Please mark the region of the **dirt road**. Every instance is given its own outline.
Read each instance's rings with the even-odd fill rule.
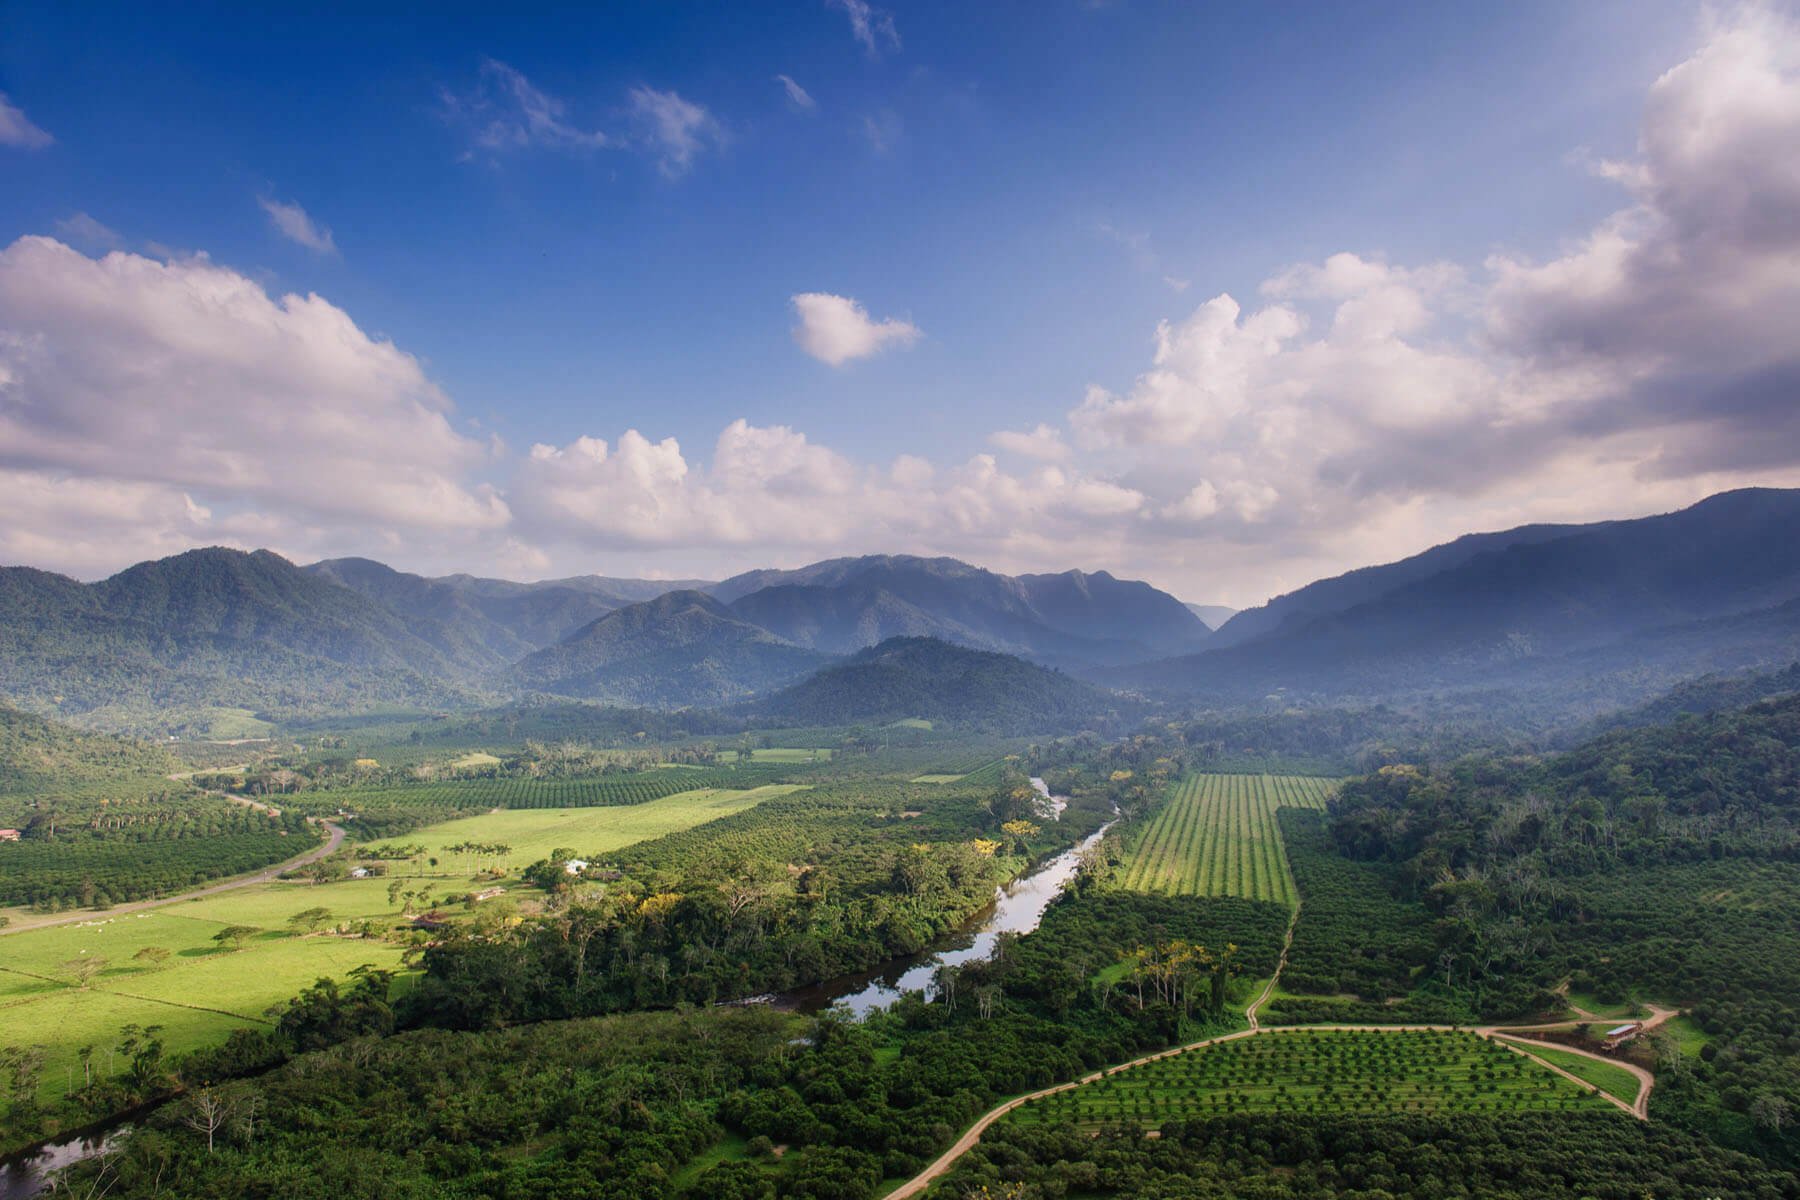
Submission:
[[[322,845],[285,861],[252,873],[166,897],[117,905],[101,911],[86,910],[76,913],[25,923],[16,922],[0,931],[0,936],[128,914],[222,893],[252,885],[274,881],[284,872],[295,870],[319,861],[336,851],[344,840],[345,832],[339,825],[322,818],[308,818],[327,832],[326,840]],[[231,800],[265,811],[275,811],[260,802],[237,796],[227,796]]]

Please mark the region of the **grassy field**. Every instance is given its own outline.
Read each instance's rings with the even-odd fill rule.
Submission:
[[[1598,1110],[1616,1111],[1598,1097],[1502,1047],[1473,1034],[1447,1032],[1298,1030],[1273,1032],[1214,1045],[1144,1065],[1115,1070],[1101,1080],[1021,1106],[1011,1119],[1091,1127],[1120,1122],[1156,1127],[1166,1120],[1243,1113],[1517,1112]]]
[[[829,748],[796,748],[771,747],[752,749],[753,762],[764,763],[792,763],[825,762],[830,761],[833,751]]]
[[[450,848],[465,843],[503,844],[512,848],[501,858],[483,857],[481,862],[514,869],[547,857],[554,848],[568,847],[589,858],[644,840],[683,830],[751,808],[763,800],[800,790],[799,785],[768,785],[748,790],[702,789],[677,793],[640,804],[626,806],[559,809],[508,809],[430,826],[403,839],[423,845],[446,866],[455,863],[460,856]]]
[[[1297,896],[1274,813],[1281,807],[1323,809],[1333,784],[1313,777],[1205,774],[1188,776],[1176,783],[1166,803],[1139,831],[1130,846],[1121,881],[1127,889],[1174,895],[1235,896],[1293,904]]]
[[[1534,1044],[1520,1049],[1556,1066],[1597,1087],[1627,1104],[1634,1103],[1639,1090],[1639,1081],[1632,1073],[1619,1066],[1598,1061],[1576,1053],[1550,1049]]]
[[[258,885],[218,896],[116,917],[99,914],[82,923],[29,931],[0,939],[0,1046],[45,1046],[48,1057],[40,1093],[46,1100],[62,1093],[81,1046],[93,1045],[102,1060],[126,1024],[160,1025],[167,1050],[175,1054],[220,1041],[230,1030],[266,1021],[266,1011],[324,976],[341,977],[362,964],[398,968],[402,949],[378,940],[324,935],[303,937],[288,931],[287,918],[300,910],[322,905],[339,921],[367,919],[397,923],[400,913],[387,905],[383,881],[366,880],[316,886],[288,883]],[[219,931],[234,923],[261,928],[235,952],[212,940]],[[96,957],[108,963],[83,990],[65,963]],[[135,957],[148,947],[169,951],[160,964]]]
[[[391,881],[415,890],[420,881],[375,878],[322,884],[277,881],[116,917],[100,912],[78,923],[30,930],[0,938],[0,1046],[44,1046],[48,1053],[40,1093],[46,1100],[62,1094],[81,1047],[92,1045],[103,1059],[126,1024],[159,1025],[169,1053],[183,1052],[221,1041],[233,1029],[265,1022],[269,1009],[325,976],[341,978],[363,963],[398,969],[403,948],[381,940],[331,935],[301,936],[288,927],[290,916],[315,906],[329,911],[328,928],[371,921],[385,930],[405,921],[401,906],[387,900]],[[789,784],[747,790],[703,789],[677,793],[634,806],[507,810],[424,828],[409,837],[439,857],[437,893],[468,890],[468,872],[449,847],[470,841],[511,845],[505,865],[521,867],[564,845],[593,856],[745,810],[770,797],[798,790]],[[228,924],[258,929],[235,951],[212,940]],[[83,989],[69,963],[95,957],[107,963]],[[167,952],[159,963],[136,956],[148,947]],[[406,865],[391,864],[398,877]]]

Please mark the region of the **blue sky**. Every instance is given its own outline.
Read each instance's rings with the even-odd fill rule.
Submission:
[[[1687,445],[1695,419],[1614,422],[1598,417],[1645,383],[1641,348],[1614,346],[1604,363],[1517,383],[1557,337],[1517,315],[1556,308],[1540,291],[1618,214],[1637,209],[1672,227],[1686,167],[1646,138],[1664,72],[1697,61],[1677,99],[1702,111],[1758,70],[1783,102],[1794,83],[1790,8],[1717,11],[1657,2],[1461,5],[901,4],[802,2],[789,5],[618,4],[536,14],[474,6],[372,15],[365,5],[272,18],[257,8],[7,6],[0,65],[14,136],[0,117],[0,245],[12,246],[14,308],[1,299],[0,462],[47,530],[0,545],[9,558],[91,575],[188,543],[271,544],[299,558],[357,551],[427,570],[710,574],[843,552],[939,550],[1004,568],[1111,567],[1201,599],[1246,603],[1320,573],[1415,550],[1473,526],[1647,512],[1735,482],[1785,480],[1792,464],[1722,450],[1671,469],[1670,429]],[[1430,311],[1380,331],[1418,361],[1399,385],[1379,353],[1342,359],[1320,334],[1370,294]],[[352,331],[282,330],[287,294],[319,297]],[[1512,445],[1520,419],[1578,384],[1591,390],[1528,445]],[[1389,435],[1436,458],[1380,484],[1372,457]],[[111,250],[163,270],[97,269],[17,239],[47,237],[92,263]],[[1467,397],[1449,413],[1376,398],[1410,387]],[[1319,415],[1320,452],[1257,456]],[[1240,332],[1263,307],[1299,315],[1252,349]],[[201,307],[179,329],[168,314],[240,282],[241,311]],[[1383,278],[1320,283],[1335,254],[1382,267]],[[1509,469],[1450,469],[1493,436]],[[1199,315],[1222,294],[1243,310],[1223,334]],[[1717,367],[1700,355],[1654,368],[1672,379]],[[1046,430],[1025,454],[994,435]],[[358,445],[330,440],[373,411]],[[357,337],[356,366],[330,358]]]

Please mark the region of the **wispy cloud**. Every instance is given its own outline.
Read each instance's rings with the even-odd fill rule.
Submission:
[[[21,109],[12,103],[4,93],[0,93],[0,145],[29,150],[41,149],[50,146],[55,140],[49,133],[32,122]]]
[[[630,94],[633,115],[645,130],[645,140],[657,156],[659,170],[667,177],[676,178],[686,173],[694,157],[709,145],[720,145],[724,139],[723,129],[705,107],[686,100],[674,91],[661,91],[648,87],[637,87]]]
[[[871,56],[879,55],[884,47],[896,51],[902,47],[892,12],[874,6],[866,0],[827,0],[828,7],[842,10],[849,18],[853,35]]]
[[[904,134],[904,124],[900,116],[891,109],[884,109],[877,113],[863,116],[861,131],[864,138],[878,154],[886,154],[893,150]]]
[[[56,221],[54,227],[58,234],[67,240],[79,244],[108,249],[118,249],[123,243],[123,239],[119,233],[85,212],[80,212]]]
[[[809,110],[816,108],[816,103],[812,96],[793,78],[785,74],[778,74],[773,79],[782,84],[789,102],[798,108]]]
[[[566,102],[537,88],[523,73],[498,59],[483,59],[476,88],[464,94],[445,90],[441,94],[448,116],[467,125],[476,148],[494,153],[532,148],[572,151],[594,150],[617,145],[616,139],[602,130],[582,128],[570,121]]]
[[[331,231],[315,222],[300,204],[279,201],[269,196],[258,197],[258,202],[268,215],[274,227],[283,237],[318,253],[333,255],[339,254]]]

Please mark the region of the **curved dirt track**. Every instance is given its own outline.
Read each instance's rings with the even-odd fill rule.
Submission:
[[[1386,1025],[1352,1024],[1322,1024],[1279,1028],[1353,1032],[1451,1031],[1471,1033],[1500,1043],[1602,1098],[1638,1120],[1646,1120],[1649,1097],[1654,1085],[1654,1075],[1641,1067],[1587,1051],[1512,1034],[1503,1026],[1474,1027],[1434,1024]],[[1203,1039],[1150,1054],[1006,1101],[982,1115],[956,1142],[921,1172],[885,1196],[885,1200],[904,1200],[922,1194],[980,1140],[982,1134],[993,1124],[1022,1105],[1096,1081],[1111,1072],[1144,1065],[1204,1047],[1270,1033],[1258,1020],[1259,1009],[1272,997],[1287,959],[1298,917],[1298,905],[1288,927],[1275,973],[1244,1012],[1250,1028]],[[1566,1051],[1628,1069],[1639,1081],[1639,1092],[1630,1105],[1532,1053],[1531,1046]],[[1652,1016],[1642,1024],[1646,1032],[1675,1015],[1675,1011],[1650,1005]],[[1581,1023],[1572,1021],[1522,1028],[1520,1034]]]

